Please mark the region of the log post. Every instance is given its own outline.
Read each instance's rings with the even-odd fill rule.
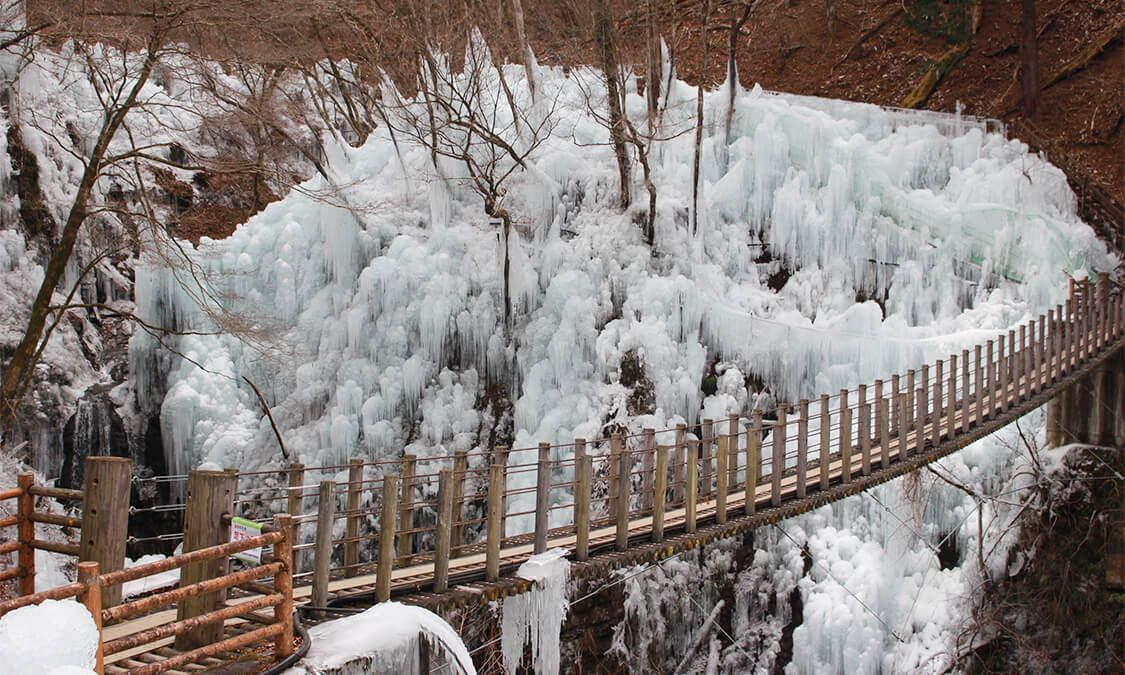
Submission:
[[[771,447],[772,451],[771,464],[771,505],[780,507],[781,501],[781,482],[784,471],[785,463],[786,432],[787,418],[787,409],[785,403],[778,403],[776,412],[777,418],[771,436]]]
[[[756,407],[751,413],[751,426],[748,439],[745,469],[745,511],[748,516],[756,512],[756,488],[758,480],[760,456],[763,439],[762,411]]]
[[[413,500],[417,457],[411,453],[403,456],[401,464],[400,495],[398,502],[399,510],[398,524],[399,530],[397,546],[397,565],[402,566],[408,564],[409,560],[413,553],[414,531],[414,515]]]
[[[79,551],[79,560],[97,562],[103,574],[119,570],[124,567],[126,541],[128,536],[128,521],[131,490],[131,460],[127,458],[106,456],[86,457],[84,465],[82,535]],[[104,606],[111,607],[121,603],[122,591],[120,586],[105,588],[100,600]],[[225,538],[214,543],[227,543]]]
[[[344,576],[349,577],[355,576],[358,569],[360,544],[359,539],[361,518],[360,509],[362,492],[363,472],[363,460],[359,458],[351,458],[349,462],[348,487],[346,501],[346,520],[344,552]]]
[[[451,556],[455,558],[460,556],[464,542],[464,508],[466,488],[468,481],[468,464],[467,451],[457,449],[454,453],[453,468],[453,491],[451,543]]]
[[[207,547],[224,544],[229,541],[229,522],[224,522],[223,514],[233,514],[238,481],[237,473],[232,471],[196,471],[189,472],[187,484],[187,501],[184,519],[183,553],[187,553]],[[222,558],[183,566],[181,571],[180,588],[222,576],[228,572],[228,558]],[[225,600],[226,591],[219,591],[186,598],[177,605],[177,620],[181,621],[199,616],[219,608]],[[175,648],[183,652],[216,642],[222,638],[223,622],[219,621],[201,625],[176,637]]]
[[[962,432],[967,431],[970,427],[970,353],[967,349],[961,351],[961,419],[960,428]]]
[[[1060,309],[1059,313],[1061,346],[1061,366],[1059,370],[1059,374],[1064,374],[1070,371],[1071,367],[1072,345],[1074,332],[1071,323],[1073,316],[1073,300],[1068,298],[1065,304],[1065,309]]]
[[[99,563],[95,561],[80,561],[77,566],[77,582],[83,585],[76,598],[89,612],[97,630],[98,637],[95,655],[95,664],[94,671],[99,675],[103,675],[105,670],[104,659],[104,647],[102,613],[103,605],[102,591],[99,578]],[[41,645],[41,648],[49,649],[49,645]]]
[[[332,551],[332,539],[336,501],[335,497],[336,485],[334,481],[322,480],[319,484],[319,499],[317,515],[317,527],[315,535],[314,558],[314,568],[312,581],[311,604],[317,607],[325,607],[328,599],[328,586],[330,574]],[[325,616],[322,612],[317,616]]]
[[[434,577],[433,592],[442,594],[448,590],[449,564],[450,560],[455,479],[452,469],[443,469],[439,472],[438,505],[434,562]]]
[[[827,490],[830,483],[830,453],[829,449],[830,441],[830,413],[829,398],[827,394],[822,394],[820,400],[819,458],[820,490]]]
[[[702,420],[701,430],[702,440],[700,446],[700,489],[699,493],[703,499],[708,499],[712,493],[712,450],[714,437],[713,436],[713,420],[709,419]]]
[[[974,384],[975,409],[974,414],[974,425],[978,426],[983,422],[985,409],[984,404],[984,395],[985,391],[984,376],[984,366],[982,358],[982,346],[978,344],[974,346],[974,352],[976,368]]]
[[[685,529],[689,534],[696,532],[698,469],[698,441],[694,439],[688,441],[686,452],[685,471]],[[619,525],[618,538],[620,551],[625,549],[620,548],[621,530]]]
[[[501,468],[500,497],[501,501],[499,510],[500,524],[498,531],[501,541],[505,537],[508,505],[507,487],[508,483],[507,476],[507,466],[509,455],[509,448],[502,446],[497,446],[494,451],[493,462],[498,464]]]
[[[640,508],[644,511],[650,510],[652,506],[654,483],[654,470],[656,443],[655,430],[647,427],[643,432],[644,451],[642,461],[642,477],[641,492],[639,496]]]
[[[549,525],[549,506],[551,483],[551,474],[550,443],[540,442],[538,446],[538,459],[537,464],[534,533],[534,544],[533,553],[538,554],[544,552],[546,548]]]
[[[998,371],[998,376],[997,381],[993,386],[994,396],[999,393],[999,409],[1001,413],[1006,412],[1008,404],[1008,394],[1010,374],[1010,357],[1011,341],[1007,340],[1005,334],[998,336],[998,361],[997,365]]]
[[[675,434],[675,450],[671,458],[673,473],[672,502],[675,506],[684,504],[685,484],[684,474],[686,455],[686,424],[677,424]]]
[[[490,466],[488,500],[486,543],[486,581],[496,581],[499,577],[499,566],[501,543],[503,536],[503,518],[505,483],[505,465],[498,463],[494,463]]]
[[[615,448],[614,456],[617,462],[618,499],[615,517],[616,523],[616,550],[623,551],[627,549],[628,543],[629,510],[630,490],[631,456],[624,444],[620,433],[614,433],[611,438],[611,443]]]
[[[386,602],[390,596],[391,582],[395,559],[396,528],[395,523],[398,507],[397,502],[400,491],[399,476],[384,473],[382,491],[382,506],[380,518],[379,545],[376,573],[376,602]]]
[[[997,369],[995,357],[995,340],[989,339],[986,344],[986,379],[987,383],[984,391],[987,403],[984,409],[984,418],[990,419],[994,417],[996,409],[997,383]]]
[[[916,392],[915,431],[915,443],[914,450],[919,453],[924,451],[926,443],[926,439],[924,431],[926,412],[926,400],[922,389],[919,387]]]
[[[848,405],[848,389],[840,389],[839,406],[840,424],[838,445],[840,457],[842,462],[842,481],[849,484],[852,480],[851,471],[852,450],[851,423],[851,411]]]
[[[809,404],[808,399],[800,399],[798,406],[797,447],[797,458],[796,469],[797,473],[796,492],[798,498],[805,498],[807,494],[808,470],[808,430]]]
[[[667,488],[668,462],[668,447],[663,445],[658,445],[656,451],[656,464],[655,485],[652,520],[652,537],[655,542],[663,541],[666,492]]]
[[[901,379],[900,375],[896,373],[891,377],[891,410],[889,411],[891,428],[889,432],[893,435],[897,435],[899,427],[902,423],[902,419],[898,416],[898,402],[901,391]]]
[[[288,479],[287,502],[287,511],[292,518],[290,519],[292,530],[290,536],[292,545],[300,544],[300,530],[301,524],[300,517],[304,511],[304,487],[305,465],[301,463],[292,463],[286,471]],[[298,572],[300,558],[295,553],[293,563],[293,574]]]
[[[1016,373],[1014,377],[1015,400],[1019,401],[1023,400],[1025,393],[1030,389],[1025,382],[1025,374],[1030,379],[1031,368],[1027,340],[1028,331],[1030,324],[1021,324],[1019,328],[1019,350],[1016,363]]]
[[[1037,325],[1037,336],[1034,353],[1035,365],[1034,371],[1035,375],[1035,385],[1034,389],[1037,393],[1042,387],[1046,385],[1046,368],[1045,368],[1047,344],[1046,333],[1046,320],[1043,314],[1038,316]]]
[[[731,412],[728,416],[728,432],[729,439],[728,454],[728,490],[733,489],[738,486],[738,470],[737,461],[739,446],[739,415]]]
[[[944,362],[940,359],[935,362],[935,378],[932,392],[933,398],[931,417],[932,418],[931,429],[932,447],[937,448],[940,444],[943,424],[944,384]]]
[[[956,433],[957,389],[958,356],[952,353],[949,358],[950,366],[948,377],[945,412],[945,416],[946,434],[949,439],[953,439]]]
[[[718,438],[716,457],[716,469],[715,473],[717,482],[716,489],[716,521],[721,524],[727,522],[728,473],[727,468],[729,453],[730,441],[729,436],[724,435]]]
[[[886,469],[889,465],[890,419],[889,400],[881,393],[881,387],[879,387],[880,392],[877,396],[876,421],[877,432],[880,446],[880,468]],[[877,381],[877,385],[883,384]]]
[[[1046,338],[1044,343],[1045,347],[1045,353],[1044,358],[1045,364],[1043,376],[1043,386],[1047,388],[1054,378],[1057,337],[1057,332],[1058,328],[1054,309],[1049,309],[1047,313]]]
[[[303,490],[305,470],[304,464],[300,463],[293,463],[287,470],[288,478],[287,509],[289,514],[295,518],[300,517],[303,513]]]
[[[906,391],[909,414],[905,420],[908,430],[912,427],[915,418],[914,413],[916,406],[916,371],[912,369],[907,371],[906,387]]]
[[[588,552],[590,525],[590,508],[592,477],[592,457],[585,455],[583,447],[583,454],[576,458],[576,487],[575,504],[576,508],[575,519],[576,535],[575,556],[578,561],[584,561],[588,559]]]
[[[861,471],[864,476],[871,474],[871,408],[867,398],[867,384],[860,384],[858,394],[859,398],[858,407],[859,421],[858,419],[857,434],[861,456]]]
[[[917,428],[917,435],[919,439],[918,445],[920,449],[925,444],[920,441],[924,436],[924,427],[928,416],[928,412],[930,391],[930,369],[929,364],[923,364],[921,371],[921,381],[919,387],[921,391],[921,398],[916,402],[921,411],[921,422]]]
[[[582,507],[577,493],[578,489],[578,483],[581,479],[582,463],[587,456],[585,439],[581,438],[576,438],[574,442],[574,470],[573,477],[576,493],[573,508],[572,517],[573,523],[578,524],[580,511]]]
[[[20,596],[31,595],[35,593],[36,570],[35,552],[32,542],[36,539],[35,532],[35,522],[31,519],[34,512],[35,497],[30,491],[35,482],[34,472],[20,472],[17,478],[17,484],[21,491],[18,500],[18,515],[19,519],[18,532],[19,547],[18,556],[18,563],[20,579]]]
[[[283,601],[273,607],[273,622],[284,627],[274,640],[274,658],[280,660],[289,656],[294,652],[293,637],[294,630],[293,605],[293,542],[292,538],[293,527],[291,514],[275,514],[273,521],[275,529],[284,535],[273,547],[273,560],[284,564],[283,568],[274,575],[274,591],[283,596]]]
[[[908,445],[908,431],[910,414],[909,401],[907,394],[904,392],[899,395],[897,406],[897,410],[898,452],[897,461],[903,461],[909,456]]]

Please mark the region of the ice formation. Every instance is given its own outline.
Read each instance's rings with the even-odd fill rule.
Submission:
[[[942,672],[951,665],[957,636],[970,617],[971,603],[983,578],[998,579],[1008,574],[1008,553],[1019,532],[1013,525],[1023,507],[1023,496],[1034,483],[1032,461],[1022,439],[1042,447],[1044,417],[1039,410],[1027,418],[937,462],[933,469],[984,496],[980,502],[927,472],[893,481],[811,512],[755,531],[748,563],[737,564],[734,558],[746,540],[726,540],[651,567],[626,571],[625,621],[617,628],[613,651],[628,664],[660,663],[672,668],[726,588],[735,598],[731,622],[733,640],[723,640],[721,672],[808,673]],[[1038,453],[1049,472],[1054,451]],[[790,653],[781,654],[783,641]]]
[[[501,648],[505,670],[510,674],[516,673],[523,659],[525,646],[529,643],[533,671],[538,674],[557,675],[560,671],[560,633],[569,606],[567,595],[570,566],[565,549],[553,549],[529,558],[517,571],[516,576],[535,581],[535,587],[524,593],[504,598],[502,605],[502,625]]]
[[[288,675],[376,675],[386,673],[398,673],[404,675],[428,675],[418,672],[419,658],[419,640],[425,639],[431,646],[431,658],[444,659],[452,675],[475,675],[476,671],[468,651],[458,635],[442,618],[423,608],[394,602],[384,602],[376,605],[359,614],[319,624],[309,629],[311,644],[310,650],[297,666],[288,671]],[[441,663],[434,663],[431,667],[440,668]]]
[[[92,617],[84,606],[72,600],[46,600],[41,603],[16,609],[0,618],[0,675],[46,675],[68,667],[86,672],[93,668],[100,635]]]

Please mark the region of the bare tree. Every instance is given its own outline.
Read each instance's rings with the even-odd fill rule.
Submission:
[[[527,37],[525,25],[524,13],[521,0],[512,0],[512,4],[515,24],[517,32],[517,38],[523,53],[523,64],[530,93],[533,101],[535,100],[536,92],[536,79],[534,71],[535,59],[529,43]]]
[[[626,147],[626,126],[622,104],[623,98],[620,76],[613,11],[608,0],[596,0],[594,8],[594,36],[601,59],[602,69],[606,80],[610,140],[618,166],[619,178],[619,206],[623,209],[627,209],[631,201],[631,174],[629,157]]]
[[[453,160],[465,173],[450,178],[462,181],[474,190],[481,199],[484,213],[498,222],[503,250],[502,287],[505,327],[511,329],[512,307],[510,284],[510,242],[513,220],[512,215],[505,205],[506,183],[511,177],[527,169],[529,158],[549,136],[555,123],[553,102],[534,119],[524,119],[525,134],[517,133],[522,121],[505,114],[496,68],[478,31],[473,33],[466,51],[463,73],[454,73],[447,61],[431,50],[423,50],[419,71],[420,101],[401,98],[382,101],[386,118],[397,133],[429,149],[434,156]]]
[[[698,206],[701,176],[700,167],[702,153],[704,84],[703,75],[709,55],[709,28],[711,7],[710,0],[703,0],[702,9],[702,34],[704,42],[703,57],[703,67],[700,73],[700,79],[697,90],[696,119],[696,130],[694,143],[692,201],[692,235],[696,234],[698,227]]]

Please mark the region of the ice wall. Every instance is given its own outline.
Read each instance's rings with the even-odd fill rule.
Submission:
[[[550,134],[506,185],[505,206],[515,218],[511,247],[514,318],[510,331],[502,325],[502,245],[457,162],[442,159],[436,172],[427,148],[378,128],[359,149],[328,140],[330,180],[315,178],[256,216],[225,241],[202,243],[197,258],[231,312],[263,338],[249,344],[227,336],[185,336],[177,347],[193,359],[175,359],[163,404],[163,431],[170,465],[184,468],[205,460],[251,468],[279,461],[276,444],[241,377],[248,376],[264,390],[291,451],[305,464],[336,463],[353,454],[377,459],[410,451],[422,457],[475,447],[487,418],[477,400],[490,382],[512,397],[516,446],[597,436],[607,421],[658,427],[708,414],[739,412],[761,392],[746,390],[755,375],[775,399],[832,391],[953,353],[1020,321],[1060,298],[1067,275],[1112,268],[1113,259],[1074,213],[1074,200],[1061,173],[1014,142],[972,124],[933,124],[872,106],[804,101],[754,90],[737,92],[730,147],[719,124],[728,106],[723,92],[706,94],[701,230],[689,232],[691,137],[674,133],[693,124],[695,88],[674,80],[662,124],[670,140],[654,142],[651,154],[658,197],[654,248],[640,238],[641,203],[620,214],[615,207],[616,168],[602,128],[585,108],[605,92],[593,71],[541,69],[542,96],[553,106],[534,108],[534,115],[551,115]],[[137,273],[151,289],[142,309],[195,326],[210,321],[170,282],[170,271],[155,264]],[[626,419],[620,361],[631,350],[640,356],[653,389],[655,408],[641,418]],[[746,377],[708,399],[700,385],[713,364]],[[518,105],[529,103],[521,69],[509,66],[506,75]],[[645,105],[630,82],[627,109],[641,121]],[[779,292],[766,282],[778,273],[789,278]]]

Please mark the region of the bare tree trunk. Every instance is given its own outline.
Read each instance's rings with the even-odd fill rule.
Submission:
[[[523,62],[530,93],[533,101],[535,100],[536,92],[536,82],[534,72],[534,56],[526,36],[524,15],[521,0],[512,0],[513,11],[516,27],[517,35],[523,54]]]
[[[649,136],[654,136],[660,98],[662,57],[659,40],[656,33],[653,0],[646,0],[646,72],[645,76],[648,128]]]
[[[1039,117],[1039,74],[1036,29],[1036,13],[1035,0],[1022,0],[1020,55],[1021,80],[1023,111],[1024,115],[1030,120],[1037,121]]]
[[[697,90],[695,145],[693,164],[692,210],[692,235],[696,234],[698,227],[698,209],[700,182],[700,169],[703,127],[703,110],[704,90],[703,71],[705,71],[709,49],[708,28],[710,13],[710,0],[703,0],[703,12],[702,33],[704,41],[703,62],[704,66],[701,72]]]
[[[727,168],[729,168],[729,147],[731,143],[732,126],[738,87],[740,86],[736,60],[738,41],[742,28],[748,20],[756,3],[744,5],[743,12],[737,20],[733,14],[728,39],[728,53],[727,76],[729,91],[728,107],[725,122],[725,145],[727,149]]]
[[[88,201],[100,175],[109,145],[129,112],[136,105],[138,96],[158,59],[158,50],[164,38],[163,31],[158,30],[150,37],[145,61],[124,101],[106,110],[104,120],[85,168],[58,243],[47,263],[23,336],[5,367],[0,387],[0,432],[6,440],[14,427],[17,409],[32,380],[40,349],[40,342],[51,337],[43,334],[47,319],[51,312],[52,297],[64,275],[76,246],[80,230],[88,215]]]
[[[626,146],[620,77],[619,68],[616,51],[615,31],[608,0],[599,0],[595,10],[595,39],[601,53],[603,70],[606,80],[608,104],[610,120],[610,139],[618,165],[620,186],[619,193],[619,204],[622,209],[628,208],[631,201],[630,192],[630,164]]]

